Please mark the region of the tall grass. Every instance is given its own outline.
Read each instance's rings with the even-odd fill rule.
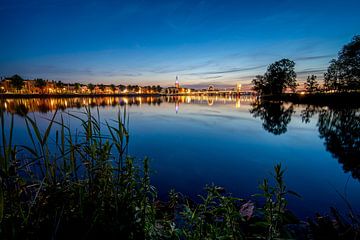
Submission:
[[[48,122],[47,126],[40,128],[39,124],[35,118],[25,116],[24,121],[29,141],[27,145],[16,145],[12,143],[14,123],[14,118],[12,114],[8,133],[4,113],[1,111],[2,149],[0,158],[1,170],[0,217],[1,222],[0,236],[10,239],[49,237],[58,238],[73,232],[82,233],[77,237],[84,238],[100,234],[120,234],[133,239],[145,236],[144,230],[147,220],[145,216],[153,205],[148,203],[157,195],[150,185],[148,162],[147,158],[143,162],[143,167],[138,166],[133,159],[125,155],[129,140],[127,128],[128,121],[126,111],[119,111],[117,118],[111,122],[101,123],[99,111],[94,116],[88,107],[84,112],[79,114],[55,112]],[[64,120],[64,116],[79,120],[81,124],[81,129],[75,132]],[[107,134],[103,133],[106,127]]]
[[[14,115],[7,116],[0,110],[1,140],[0,162],[1,166],[0,179],[0,239],[100,239],[180,239],[281,239],[294,237],[294,231],[289,228],[289,224],[298,224],[298,220],[286,209],[287,205],[286,198],[287,194],[296,194],[288,190],[283,180],[284,171],[280,164],[274,167],[274,185],[270,185],[268,180],[264,180],[260,187],[265,204],[259,207],[253,202],[234,197],[222,188],[213,185],[205,187],[205,194],[200,196],[198,200],[190,199],[174,191],[170,191],[168,201],[160,201],[157,197],[156,189],[151,185],[148,159],[139,162],[128,156],[127,151],[130,137],[128,130],[129,120],[126,108],[120,109],[115,120],[102,122],[99,110],[94,114],[89,107],[82,112],[76,113],[55,112],[47,121],[47,126],[41,126],[37,119],[28,115],[23,118],[28,140],[26,144],[14,144]],[[80,122],[80,128],[76,129],[67,122],[66,118]]]

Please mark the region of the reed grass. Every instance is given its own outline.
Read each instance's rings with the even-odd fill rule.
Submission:
[[[138,161],[128,156],[129,132],[129,115],[124,107],[118,111],[116,119],[103,122],[98,109],[95,114],[87,107],[82,113],[55,111],[51,118],[47,119],[47,125],[40,127],[36,117],[24,116],[24,123],[29,143],[20,146],[13,142],[14,132],[14,114],[7,118],[4,111],[0,111],[1,139],[0,164],[0,239],[7,239],[177,239],[288,239],[294,237],[294,232],[286,226],[300,223],[287,209],[286,195],[298,195],[288,190],[283,180],[284,171],[280,164],[274,167],[274,185],[270,185],[268,180],[264,180],[260,187],[265,204],[259,207],[253,202],[234,197],[222,188],[214,185],[205,187],[205,194],[200,196],[198,200],[190,199],[175,191],[170,191],[168,201],[158,199],[156,189],[151,184],[149,160]],[[80,122],[80,129],[75,129],[64,120],[69,118]]]

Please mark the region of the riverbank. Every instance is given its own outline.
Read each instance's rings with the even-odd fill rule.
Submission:
[[[78,94],[74,93],[64,94],[33,94],[11,93],[0,93],[0,99],[4,99],[25,98],[75,98],[84,97],[88,98],[107,97],[149,97],[172,96],[248,96],[252,95],[248,93],[244,94],[233,93],[229,94],[212,92],[193,92],[191,93],[177,93],[173,94],[161,93],[130,93],[108,94]]]
[[[279,101],[290,102],[296,104],[309,104],[322,106],[331,105],[345,105],[356,106],[360,104],[360,92],[353,92],[351,93],[316,93],[312,94],[286,93],[279,95],[268,95],[260,97],[262,100],[273,101]]]
[[[73,93],[67,94],[22,94],[10,93],[6,93],[4,94],[0,94],[0,99],[4,99],[23,98],[75,98],[84,97],[88,98],[107,97],[157,97],[162,96],[164,95],[159,93],[149,94],[139,94],[135,93],[121,94],[71,94]]]

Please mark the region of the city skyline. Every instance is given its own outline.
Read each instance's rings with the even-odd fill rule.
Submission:
[[[51,1],[5,1],[0,4],[0,24],[4,37],[0,38],[0,76],[19,74],[25,78],[42,78],[67,82],[172,86],[177,75],[182,86],[194,88],[202,88],[215,83],[218,87],[234,86],[239,82],[244,85],[249,84],[255,75],[264,73],[269,64],[282,58],[288,58],[295,61],[299,80],[303,80],[307,75],[316,74],[321,78],[330,60],[336,56],[341,47],[355,35],[354,29],[360,29],[360,20],[356,1],[303,1],[299,3],[287,0],[273,2],[263,1],[252,3],[244,3],[232,1],[128,1],[114,2],[88,1],[67,1],[63,0]]]

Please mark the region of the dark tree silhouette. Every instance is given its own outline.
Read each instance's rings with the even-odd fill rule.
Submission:
[[[344,46],[338,55],[338,59],[334,59],[331,61],[327,71],[324,75],[325,85],[328,90],[344,91],[355,90],[360,90],[360,35],[358,35],[353,38],[351,42]]]
[[[305,109],[301,111],[300,115],[302,119],[302,122],[309,123],[311,118],[316,114],[318,110],[316,106],[312,105],[308,105]]]
[[[258,75],[252,80],[253,86],[254,84],[253,89],[254,91],[258,92],[258,94],[262,95],[266,94],[270,94],[271,91],[270,90],[269,85],[266,80],[264,76],[260,75]]]
[[[119,85],[119,87],[120,91],[124,91],[126,88],[127,87],[123,85]]]
[[[275,62],[269,66],[266,73],[262,76],[257,76],[253,81],[254,86],[254,90],[258,91],[261,94],[267,94],[278,95],[282,93],[287,87],[295,91],[297,85],[296,82],[296,74],[294,69],[295,63],[288,59],[282,59]]]
[[[100,90],[103,91],[105,90],[105,85],[104,84],[100,84],[99,87]]]
[[[58,81],[57,83],[56,81],[56,87],[61,88],[63,88],[64,87],[64,83],[62,81]]]
[[[94,92],[92,91],[96,88],[95,87],[94,85],[90,83],[89,85],[88,83],[88,89],[89,89],[92,94]]]
[[[110,86],[112,93],[115,93],[116,88],[114,84],[111,84]]]
[[[10,78],[11,81],[10,82],[11,86],[17,90],[18,91],[22,89],[24,85],[24,81],[23,78],[16,74],[14,75]]]
[[[360,120],[359,109],[337,108],[338,109],[324,110],[320,111],[318,125],[320,137],[324,139],[326,148],[343,166],[344,172],[351,172],[353,177],[360,180]]]
[[[38,87],[41,91],[42,92],[44,91],[42,90],[46,87],[47,83],[46,81],[40,78],[36,79],[35,80],[35,87]]]
[[[78,92],[81,87],[80,83],[75,83],[74,86],[75,91]]]
[[[134,85],[133,87],[133,91],[136,92],[138,92],[140,88],[138,85]]]
[[[305,85],[305,88],[307,92],[312,93],[318,91],[319,87],[319,85],[316,79],[317,77],[314,75],[310,75],[312,76],[308,76],[306,81],[304,85]]]
[[[292,114],[295,112],[292,105],[286,109],[282,102],[273,102],[265,101],[263,102],[258,102],[252,105],[250,112],[255,118],[259,117],[263,122],[263,128],[269,132],[275,135],[279,135],[285,133],[287,130],[287,125],[290,123]]]

